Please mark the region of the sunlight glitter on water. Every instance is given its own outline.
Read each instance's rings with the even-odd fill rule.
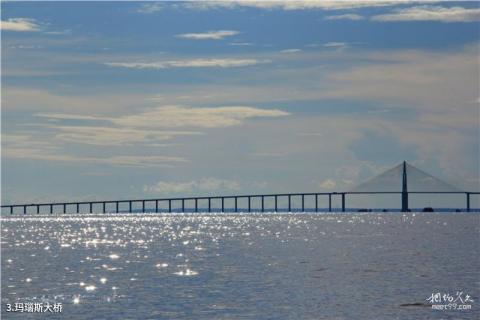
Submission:
[[[108,311],[128,301],[142,307],[138,314],[126,313],[125,318],[155,318],[155,306],[162,305],[169,318],[237,318],[241,309],[252,318],[263,319],[267,314],[281,320],[286,315],[301,318],[312,318],[329,310],[325,300],[325,287],[334,300],[356,302],[357,312],[368,315],[368,303],[357,301],[346,288],[353,286],[369,295],[368,301],[377,301],[387,308],[395,306],[398,299],[412,299],[408,296],[384,296],[389,289],[385,283],[400,287],[408,286],[421,292],[433,289],[435,282],[428,284],[417,280],[449,276],[439,266],[446,265],[428,253],[442,245],[449,250],[457,250],[455,260],[449,262],[456,271],[459,289],[475,292],[473,272],[461,272],[478,236],[478,219],[471,215],[460,215],[455,219],[448,215],[418,213],[414,214],[264,214],[150,214],[90,215],[17,217],[2,220],[2,251],[3,303],[13,302],[17,299],[64,302],[71,318],[75,319],[74,311],[67,306],[75,305],[78,320],[93,309],[103,310],[99,317],[108,318]],[[404,270],[418,270],[430,278],[412,276],[406,272],[390,277],[392,266]],[[214,313],[210,313],[212,305],[224,305]],[[192,303],[200,308],[186,315]],[[475,270],[479,261],[469,261],[468,265]],[[422,264],[416,266],[412,256],[421,258]],[[461,250],[454,245],[458,243],[464,244]],[[463,230],[461,235],[451,230]],[[259,303],[263,306],[261,310],[255,308]],[[466,239],[451,240],[461,236]],[[415,297],[418,301],[427,297]],[[414,241],[415,247],[407,246]]]

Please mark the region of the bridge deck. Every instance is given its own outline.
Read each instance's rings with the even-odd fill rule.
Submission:
[[[311,211],[315,212],[324,211],[332,212],[337,210],[346,211],[346,195],[353,195],[378,194],[402,194],[402,192],[379,191],[377,192],[342,192],[320,193],[292,193],[270,194],[217,196],[185,197],[142,199],[115,200],[99,201],[61,202],[43,203],[1,205],[3,214],[5,208],[9,214],[14,214],[14,208],[23,208],[22,213],[27,214],[29,208],[36,208],[35,213],[39,214],[42,208],[47,208],[49,214],[58,213],[93,213],[94,205],[102,205],[100,212],[104,213],[111,212],[134,212],[131,210],[142,212],[169,212],[169,213],[181,211],[196,212],[209,212],[216,211],[227,212],[278,211]],[[480,192],[465,192],[461,191],[449,192],[441,192],[443,191],[432,192],[426,191],[422,192],[418,191],[416,192],[408,192],[408,194],[464,194],[466,197],[465,211],[471,211],[470,198],[471,194],[480,194]],[[341,200],[341,207],[337,209],[332,207],[332,198],[338,198],[339,196]],[[319,197],[328,197],[328,206],[319,206]],[[300,197],[301,205],[293,207],[291,201]],[[246,207],[239,207],[239,199],[247,199]],[[265,199],[273,200],[272,206],[267,208],[265,205]],[[260,206],[255,208],[252,205],[252,200],[260,200]],[[205,208],[199,207],[199,202],[207,200],[207,204]],[[305,199],[314,200],[313,205],[306,206]],[[217,206],[212,206],[212,200],[221,201]],[[128,210],[120,207],[120,205],[128,203]],[[141,204],[141,209],[134,209],[134,204]],[[107,210],[109,205],[115,205],[115,210]],[[227,206],[226,200],[233,201],[233,205]],[[281,199],[286,200],[286,204],[278,204]],[[173,208],[172,204],[180,204],[178,208]],[[194,205],[186,206],[189,202],[194,201]],[[74,205],[73,212],[69,209]],[[162,204],[167,206],[165,209]]]

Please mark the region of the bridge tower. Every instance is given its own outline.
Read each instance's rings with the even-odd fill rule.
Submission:
[[[407,174],[406,161],[404,161],[403,164],[403,172],[402,177],[403,175],[402,184],[402,212],[407,212],[408,210],[408,198],[407,179]]]

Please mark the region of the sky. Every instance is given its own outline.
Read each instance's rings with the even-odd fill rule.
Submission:
[[[478,2],[305,1],[153,2],[3,2],[1,8],[2,204],[57,201],[94,200],[288,192],[315,192],[348,191],[365,180],[406,160],[413,165],[464,190],[479,191],[479,60],[480,7]]]

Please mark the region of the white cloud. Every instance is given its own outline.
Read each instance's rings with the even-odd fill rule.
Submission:
[[[201,135],[201,132],[181,131],[169,131],[143,130],[128,128],[102,127],[95,126],[54,126],[53,129],[61,131],[54,137],[62,141],[69,142],[92,145],[107,146],[126,146],[142,144],[157,146],[164,146],[158,142],[163,141],[170,140],[177,136],[194,135]]]
[[[245,106],[233,106],[206,108],[192,108],[181,106],[162,106],[146,112],[133,115],[129,115],[111,119],[111,121],[117,125],[127,126],[150,127],[201,127],[205,128],[226,127],[239,125],[245,120],[250,118],[265,117],[280,117],[290,115],[287,112],[275,109],[262,109]]]
[[[138,13],[148,14],[152,14],[162,10],[163,8],[161,3],[159,2],[154,2],[150,3],[142,4],[137,10]]]
[[[324,87],[323,96],[327,98],[352,99],[368,101],[376,101],[389,105],[412,106],[419,111],[447,111],[451,113],[456,113],[451,107],[463,105],[478,96],[478,49],[475,47],[455,52],[439,53],[430,51],[415,51],[411,50],[386,52],[368,55],[372,59],[379,62],[372,64],[360,64],[345,70],[332,72],[327,77],[328,85]]]
[[[336,185],[335,181],[334,181],[331,179],[327,179],[320,183],[320,187],[324,189],[330,190],[335,189]]]
[[[323,46],[327,48],[332,48],[338,50],[343,50],[349,47],[347,43],[345,42],[327,42],[329,43],[325,43]]]
[[[103,164],[124,167],[172,167],[173,163],[183,162],[187,162],[187,160],[181,157],[159,156],[132,156],[128,155],[107,157],[103,158],[97,157],[87,157],[70,155],[63,153],[56,153],[43,149],[33,147],[27,148],[7,147],[2,152],[4,157],[16,159],[22,159],[48,161],[58,162],[75,163]]]
[[[374,7],[395,5],[401,3],[408,3],[408,0],[402,1],[397,0],[393,1],[360,0],[356,1],[342,0],[314,0],[278,1],[273,0],[267,1],[244,0],[235,0],[231,1],[200,1],[186,2],[183,6],[194,9],[209,9],[224,8],[231,9],[239,7],[246,7],[262,9],[302,10],[313,9],[335,10],[360,8],[367,7]]]
[[[221,40],[227,37],[236,35],[240,33],[241,32],[229,30],[219,30],[217,31],[210,31],[202,33],[192,33],[180,34],[176,36],[180,38],[199,40]]]
[[[220,179],[212,178],[203,178],[197,181],[195,180],[184,182],[174,182],[160,181],[154,185],[148,186],[150,185],[144,185],[144,192],[157,193],[188,193],[196,191],[216,191],[235,190],[235,191],[240,189],[240,185],[237,181],[231,180]]]
[[[21,159],[45,161],[62,162],[72,164],[101,164],[124,167],[172,167],[174,164],[188,162],[184,157],[157,155],[115,155],[108,157],[96,157],[75,155],[67,154],[52,139],[34,132],[26,132],[17,134],[2,134],[2,157],[13,159]]]
[[[281,50],[281,53],[295,53],[303,51],[301,49],[291,48],[293,49],[289,49]]]
[[[400,9],[395,9],[392,13],[377,15],[372,17],[371,20],[383,22],[398,21],[428,21],[451,22],[472,22],[480,20],[480,9],[476,8],[475,9],[459,7],[424,6],[417,6],[413,7]]]
[[[69,114],[47,113],[43,113],[37,114],[37,116],[51,119],[103,120],[124,128],[124,131],[115,128],[97,127],[99,132],[108,133],[106,137],[99,141],[105,141],[109,137],[116,136],[119,140],[126,135],[143,136],[147,132],[130,129],[133,128],[154,128],[165,127],[169,128],[178,127],[198,127],[205,128],[228,127],[242,124],[244,120],[261,117],[280,117],[290,115],[287,112],[276,109],[263,109],[246,106],[234,106],[191,108],[192,107],[170,105],[159,107],[135,114],[115,117],[99,117]],[[181,134],[200,134],[195,132],[175,132],[149,131],[153,134],[157,133],[159,136]],[[84,133],[85,134],[90,130],[94,130],[95,127],[87,127]],[[62,127],[70,130],[77,127]]]
[[[72,33],[72,30],[70,29],[64,29],[66,30],[58,31],[50,31],[44,32],[44,34],[55,35],[68,35]]]
[[[41,30],[41,26],[35,21],[37,20],[26,18],[11,18],[9,19],[1,22],[0,26],[1,30],[11,31],[24,32],[32,32],[39,31]]]
[[[152,62],[108,62],[104,64],[114,67],[118,67],[140,69],[156,69],[179,68],[199,68],[218,67],[222,68],[239,67],[250,66],[263,63],[268,63],[270,60],[244,59],[234,59],[227,58],[223,59],[200,59],[180,60],[176,60]]]
[[[229,43],[229,45],[234,46],[251,46],[254,44],[247,42],[231,42],[233,43]]]
[[[343,14],[341,15],[336,15],[328,16],[324,19],[329,20],[350,20],[354,21],[363,20],[364,18],[363,16],[356,14]]]

